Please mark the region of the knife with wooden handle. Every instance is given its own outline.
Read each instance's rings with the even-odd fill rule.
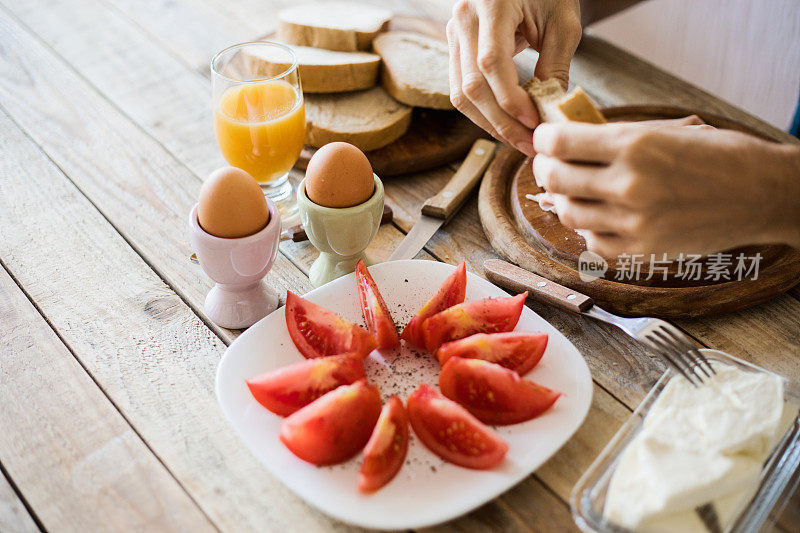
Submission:
[[[496,146],[494,142],[483,139],[479,139],[474,143],[462,164],[442,190],[436,195],[430,198],[423,204],[420,218],[415,224],[388,260],[412,259],[425,245],[438,229],[449,221],[458,211],[482,176],[494,156]]]

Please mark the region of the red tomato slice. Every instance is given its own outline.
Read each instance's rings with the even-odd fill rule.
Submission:
[[[465,265],[463,261],[453,273],[446,279],[437,292],[418,312],[404,329],[400,337],[405,340],[421,348],[425,347],[421,324],[428,318],[452,306],[464,302],[466,294],[466,272]]]
[[[440,363],[444,365],[450,357],[456,356],[464,358],[479,359],[499,364],[522,375],[530,371],[541,359],[545,351],[548,340],[548,335],[544,333],[510,332],[490,334],[477,334],[458,340],[442,344],[436,353]]]
[[[407,404],[408,416],[415,433],[427,448],[444,460],[463,467],[477,469],[491,469],[503,460],[509,446],[490,428],[486,426],[458,404],[441,396],[430,386],[423,384],[408,397]]]
[[[463,303],[449,308],[425,320],[422,326],[426,349],[433,355],[443,343],[464,338],[477,333],[488,333],[507,332],[514,329],[520,317],[528,292],[513,297],[484,299]]]
[[[285,313],[287,326],[292,340],[303,356],[307,358],[312,358],[354,352],[358,353],[362,358],[367,356],[377,345],[373,336],[361,327],[320,306],[306,300],[287,290]]]
[[[376,491],[391,481],[401,469],[407,453],[409,439],[408,416],[401,400],[397,396],[392,396],[383,407],[379,419],[367,444],[364,451],[364,458],[358,478],[358,488],[360,492],[367,493]]]
[[[391,349],[400,345],[400,338],[387,306],[363,260],[360,259],[356,266],[356,281],[364,318],[368,329],[376,338],[379,349]]]
[[[482,422],[494,425],[505,425],[518,423],[529,420],[541,414],[552,406],[562,394],[527,380],[522,380],[517,373],[494,363],[476,359],[465,359],[458,357],[451,357],[444,366],[439,377],[439,384],[443,395],[459,403]]]
[[[279,432],[280,439],[291,452],[304,461],[317,465],[329,465],[342,462],[354,456],[368,441],[381,412],[381,399],[377,388],[367,384],[365,379],[350,385],[344,385],[326,394],[284,419]]]
[[[341,385],[350,384],[366,377],[362,358],[358,353],[347,354],[304,360],[294,364],[282,367],[247,380],[246,384],[254,397],[261,405],[279,416],[287,416]]]

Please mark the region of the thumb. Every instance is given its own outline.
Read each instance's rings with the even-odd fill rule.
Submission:
[[[539,51],[539,56],[535,70],[535,76],[541,80],[555,78],[561,82],[562,86],[566,89],[568,85],[570,63],[580,41],[582,33],[581,25],[578,19],[570,15],[565,15],[559,19],[549,22],[545,28]]]

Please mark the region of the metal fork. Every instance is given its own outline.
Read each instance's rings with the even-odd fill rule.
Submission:
[[[595,305],[591,298],[505,261],[493,259],[485,261],[484,268],[488,279],[497,284],[518,292],[527,290],[530,297],[571,312],[581,314],[616,326],[633,338],[645,344],[665,359],[670,365],[693,385],[698,386],[704,383],[716,372],[705,356],[696,348],[688,336],[671,324],[658,318],[626,318],[615,315]]]
[[[682,375],[693,385],[698,386],[702,384],[716,372],[705,356],[700,352],[683,332],[673,325],[663,320],[655,318],[626,318],[615,315],[593,304],[582,314],[616,326],[632,337],[645,344],[663,357]],[[592,299],[585,297],[590,303]]]

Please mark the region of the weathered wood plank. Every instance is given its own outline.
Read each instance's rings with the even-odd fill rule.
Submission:
[[[124,420],[28,301],[5,270],[0,269],[0,313],[3,317],[0,339],[7,352],[0,359],[1,383],[4,393],[3,408],[0,412],[0,459],[44,525],[55,530],[93,530],[109,528],[123,530],[149,529],[213,531],[213,526],[170,474]],[[9,532],[33,525],[23,509],[17,509],[15,527],[8,521]],[[46,169],[46,165],[32,165],[37,171]]]
[[[53,2],[10,0],[3,2],[21,21],[46,42],[78,72],[112,100],[123,111],[136,110],[139,125],[147,131],[156,135],[167,149],[194,173],[203,178],[225,162],[216,146],[211,118],[211,87],[207,79],[188,68],[178,59],[165,52],[152,35],[154,31],[172,29],[180,35],[181,29],[195,27],[179,18],[184,12],[199,13],[191,6],[178,2],[142,2],[142,7],[154,15],[154,20],[167,21],[167,27],[156,26],[150,29],[150,36],[100,1],[78,2]],[[196,197],[197,184],[192,181],[191,200]],[[174,180],[173,176],[168,172],[159,178]],[[215,32],[208,32],[206,38],[213,40]]]
[[[4,161],[17,161],[17,171],[4,176],[0,210],[4,227],[15,228],[2,239],[0,255],[66,343],[131,424],[217,526],[229,530],[262,530],[265,524],[278,530],[326,531],[339,525],[315,512],[276,481],[241,444],[222,417],[212,390],[215,368],[225,346],[137,254],[64,176],[37,172],[21,174],[28,161],[16,159],[16,150],[4,150]],[[163,242],[182,243],[182,217],[166,208],[159,212],[155,207],[193,196],[175,173],[175,161],[69,71],[4,13],[0,13],[0,34],[5,53],[0,60],[0,98],[9,114],[37,141],[45,145],[49,156],[85,191],[91,191],[94,204],[125,228],[140,250],[155,246],[145,241],[161,241],[161,254],[177,259]],[[137,230],[129,226],[139,213],[144,225]],[[66,211],[77,200],[83,203],[79,213]],[[127,217],[120,215],[127,207],[134,213]],[[299,283],[297,274],[287,282]],[[175,269],[187,268],[182,261]]]
[[[0,474],[0,531],[5,531],[23,533],[38,533],[40,530],[6,478]]]
[[[572,518],[569,505],[565,502],[558,500],[558,505],[552,504],[545,494],[549,494],[555,498],[550,491],[536,476],[530,476],[501,497],[520,518],[537,532],[557,531],[562,532],[576,532],[580,531]]]
[[[60,27],[64,32],[48,35],[64,56],[76,61],[75,68],[80,68],[82,56],[94,60],[92,74],[96,81],[116,79],[116,85],[101,85],[111,96],[147,114],[143,125],[135,125],[124,119],[113,106],[42,49],[37,69],[32,67],[24,57],[7,57],[3,67],[7,71],[1,91],[13,96],[6,104],[11,114],[19,113],[25,128],[37,142],[49,144],[47,150],[92,200],[159,275],[201,314],[204,296],[212,284],[199,266],[187,260],[192,251],[188,239],[188,214],[197,197],[201,183],[197,176],[141,131],[141,127],[163,128],[176,138],[187,139],[182,146],[199,154],[219,154],[212,148],[212,130],[206,106],[197,112],[200,96],[209,93],[208,82],[199,76],[188,76],[162,94],[167,100],[147,99],[147,87],[161,87],[158,79],[168,79],[171,65],[189,72],[178,64],[157,64],[155,69],[140,68],[146,84],[137,86],[136,77],[129,74],[133,63],[120,51],[119,62],[115,51],[141,48],[124,31],[124,24],[115,27],[113,15],[99,3],[92,10],[82,3],[19,2],[8,7],[22,9],[18,14],[47,36],[46,28]],[[308,281],[285,257],[279,256],[265,281],[281,294],[287,289],[302,293],[310,288]],[[48,72],[50,65],[58,65],[57,69],[76,84],[74,94],[60,86]],[[171,119],[184,111],[196,114],[192,126],[184,129]],[[165,54],[153,48],[148,56],[139,56],[143,65]],[[119,31],[120,42],[102,39],[108,31]],[[215,331],[228,341],[238,334],[214,327]],[[82,37],[70,39],[70,28],[82,28]],[[105,55],[94,55],[92,48],[105,50]],[[180,98],[189,91],[197,100]],[[156,107],[161,111],[156,119],[151,113]],[[94,128],[83,127],[94,121],[99,125]],[[213,168],[210,157],[204,168]],[[175,153],[175,144],[166,148]],[[138,34],[142,43],[150,41]],[[40,91],[53,91],[44,97]],[[211,136],[195,134],[201,130]],[[31,11],[38,4],[40,11]]]
[[[392,238],[392,242],[396,243],[401,236],[399,232],[390,227],[381,230],[381,234],[393,234]],[[378,254],[378,258],[380,258],[381,253],[387,256],[392,247],[388,246],[384,246],[382,252]],[[311,255],[303,256],[308,258],[303,260],[307,264],[313,256],[313,252],[311,252]],[[305,248],[306,252],[310,251],[308,244],[304,245],[298,245],[296,246]],[[380,248],[380,243],[381,239],[375,241],[378,242]],[[152,100],[150,100],[150,105],[152,105]],[[132,45],[129,41],[128,46]],[[286,246],[292,246],[291,244]]]
[[[4,268],[0,267],[0,343],[5,349],[0,362],[0,387],[4,392],[0,420],[0,461],[45,527],[64,530],[128,529],[213,530],[212,524],[137,435],[28,300]],[[20,258],[32,251],[25,239],[41,241],[64,239],[65,244],[71,241],[59,227],[65,221],[85,219],[87,235],[117,234],[74,188],[65,186],[63,176],[5,115],[0,115],[0,143],[5,154],[0,163],[0,224],[7,228],[21,228],[3,233],[0,244],[8,269],[19,272]],[[33,276],[55,274],[48,265],[32,266]],[[57,262],[68,257],[54,256]]]
[[[631,404],[635,404],[658,374],[659,366],[644,365],[643,369],[638,368],[640,361],[648,361],[644,357],[621,358],[617,352],[634,350],[621,335],[606,332],[606,337],[597,338],[598,331],[603,331],[604,326],[598,326],[593,323],[565,316],[558,317],[559,312],[546,309],[538,310],[544,316],[552,321],[560,328],[570,330],[570,337],[588,357],[597,359],[590,362],[595,372],[595,364],[606,365],[602,367],[608,381],[599,380],[606,386],[622,375],[623,381],[614,392]],[[476,218],[472,216],[454,230],[449,228],[436,237],[429,249],[438,256],[450,262],[458,262],[467,252],[471,253],[473,269],[479,272],[482,259],[493,255],[480,234],[476,235],[468,232],[480,231]],[[307,245],[284,245],[283,250],[300,265],[307,265],[314,256],[313,250]],[[421,200],[405,203],[408,215],[405,224],[399,223],[402,228],[407,231],[416,215],[411,213],[418,208]],[[385,241],[388,245],[393,238],[392,231],[382,230],[381,234],[388,236]],[[419,190],[410,182],[401,188],[405,191]],[[145,91],[150,106],[159,99],[152,99],[152,93]],[[455,242],[442,244],[437,252],[435,246],[441,240],[448,240]],[[431,181],[429,175],[418,177],[421,182]],[[441,172],[444,180],[452,172],[445,169]],[[609,336],[620,340],[610,344],[605,340]],[[380,236],[378,246],[383,247],[384,238]],[[466,229],[468,233],[465,241],[462,229]],[[390,203],[395,200],[394,195],[390,193]],[[403,178],[399,178],[391,183],[400,182]],[[104,93],[114,96],[108,89]],[[130,109],[124,109],[127,114],[131,114]],[[91,77],[92,83],[100,83]],[[612,363],[604,363],[609,357]],[[548,317],[547,312],[552,314],[553,318]],[[129,43],[128,48],[136,48]],[[592,337],[588,341],[582,337]],[[144,105],[140,102],[137,106]]]
[[[258,20],[265,16],[274,20],[276,0],[261,2],[247,10],[241,8],[241,2],[218,2],[203,0],[183,0],[176,2],[165,0],[105,0],[105,2],[135,22],[151,36],[165,50],[191,68],[208,68],[209,60],[216,52],[233,44],[249,40],[269,30],[260,27],[254,19]],[[279,4],[286,5],[292,3],[287,0],[281,0]],[[180,25],[173,22],[181,21]]]
[[[230,45],[260,38],[275,31],[278,10],[297,3],[292,0],[240,0],[233,2],[222,0],[181,0],[177,2],[167,2],[163,0],[104,0],[152,34],[157,41],[187,66],[207,73],[209,60],[216,52]],[[396,14],[407,14],[420,11],[419,6],[427,7],[424,2],[415,2],[413,7],[403,0],[378,0],[366,2],[391,8]],[[176,27],[173,21],[181,21],[180,27]]]
[[[534,531],[543,531],[551,529],[557,522],[546,522],[539,520],[537,524],[525,524],[521,518],[508,508],[502,499],[495,499],[472,512],[460,518],[432,528],[424,528],[418,531],[429,533],[487,532],[489,531],[501,533],[530,533]],[[564,506],[553,495],[549,493],[551,505]]]
[[[55,34],[64,25],[47,24],[40,22],[35,13],[28,11],[24,22],[32,25],[48,42],[66,41],[70,36],[61,33]],[[113,27],[107,32],[98,27],[96,33],[92,31],[92,46],[101,48],[102,38],[113,38],[120,35],[124,36],[125,47],[129,49],[137,47],[140,43],[136,39],[135,32],[127,32],[122,28]],[[390,226],[382,229],[372,248],[379,250],[375,258],[380,259],[387,256],[389,252],[399,241],[402,235]],[[300,267],[307,268],[315,256],[314,250],[307,244],[284,244],[283,249]],[[150,90],[141,96],[143,100],[135,105],[131,101],[123,110],[135,120],[143,119],[141,106],[146,105],[151,107],[159,105],[161,92]],[[114,63],[120,67],[124,64],[133,71],[148,67],[131,61],[135,56],[125,55],[118,56],[110,55],[101,59],[106,62],[117,61],[107,67],[111,70]],[[480,247],[476,245],[444,258],[456,263],[460,256],[467,256],[470,250],[480,250],[486,253],[486,243],[482,233],[475,233],[475,227],[470,239],[481,243]],[[97,80],[102,92],[110,98],[114,98],[114,87],[108,84],[122,84],[127,81],[124,77],[121,81],[106,80]],[[88,68],[80,72],[94,83],[99,73]],[[111,19],[93,11],[93,17],[107,25]],[[80,26],[85,29],[94,28],[89,18],[80,20]],[[63,16],[75,18],[77,14],[70,14],[70,7],[65,7],[63,13],[59,13],[59,18]],[[603,443],[598,441],[594,444],[587,443],[583,446],[594,447],[598,452]],[[66,58],[71,62],[81,60],[71,55]],[[112,49],[116,49],[120,46],[112,42],[107,45]],[[402,178],[391,180],[392,183],[401,182]],[[72,48],[62,47],[63,53]],[[475,270],[480,272],[479,262]],[[83,46],[74,49],[84,50]],[[154,130],[152,135],[159,135]],[[445,170],[443,176],[449,171]],[[470,208],[474,211],[474,205]],[[146,104],[142,103],[146,99]]]
[[[752,308],[725,315],[697,320],[682,320],[675,322],[709,347],[719,349],[768,369],[785,375],[796,381],[800,380],[800,302],[792,296],[782,295],[768,302]]]

